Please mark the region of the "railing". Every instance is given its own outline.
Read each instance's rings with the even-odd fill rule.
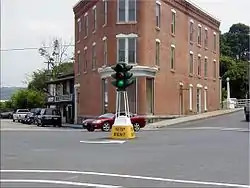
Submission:
[[[250,103],[250,99],[237,99],[236,106],[238,108],[244,107],[247,103]]]

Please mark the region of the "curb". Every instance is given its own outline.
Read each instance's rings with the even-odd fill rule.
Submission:
[[[142,130],[150,130],[157,129],[170,126],[179,124],[184,123],[190,122],[207,119],[214,117],[221,116],[233,113],[238,112],[244,109],[242,108],[237,108],[239,109],[227,110],[221,110],[209,112],[197,115],[194,115],[183,117],[178,118],[169,120],[164,120],[159,122],[153,123],[146,125],[145,129]]]

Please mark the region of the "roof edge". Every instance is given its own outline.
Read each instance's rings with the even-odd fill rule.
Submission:
[[[219,22],[220,25],[221,21],[221,20],[217,18],[208,12],[206,11],[202,8],[193,2],[191,1],[193,0],[185,0],[186,2],[193,6],[193,7],[198,9],[203,13],[216,21]]]

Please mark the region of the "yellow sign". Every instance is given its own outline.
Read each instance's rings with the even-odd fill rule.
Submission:
[[[116,139],[130,139],[135,138],[135,135],[134,130],[132,125],[121,126],[113,125],[112,128],[111,135],[112,133],[111,138]]]

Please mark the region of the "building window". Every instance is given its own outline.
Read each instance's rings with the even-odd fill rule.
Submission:
[[[193,41],[193,37],[194,30],[193,26],[194,28],[194,24],[193,20],[191,20],[189,26],[189,39],[192,43]]]
[[[205,87],[204,92],[204,111],[207,111],[207,87]]]
[[[156,2],[156,27],[160,28],[161,14],[161,6],[159,2]]]
[[[213,36],[213,51],[216,52],[216,46],[217,42],[216,37],[216,33],[214,31]]]
[[[123,22],[136,21],[136,0],[118,0],[117,3],[118,7],[117,12],[118,10],[118,22]]]
[[[96,31],[97,25],[97,15],[96,6],[94,6],[92,10],[93,16],[93,32]]]
[[[117,39],[118,47],[118,56],[117,58],[118,62],[124,62],[134,64],[136,64],[136,43],[137,41],[135,37],[129,37],[127,38],[119,38]]]
[[[85,48],[84,51],[84,58],[83,71],[86,72],[87,72],[87,48]]]
[[[155,64],[158,66],[160,66],[160,41],[158,40],[156,40],[156,46],[155,59]]]
[[[77,74],[79,75],[81,71],[79,70],[81,69],[80,62],[81,61],[80,58],[80,51],[78,51],[77,54]]]
[[[201,74],[201,55],[199,53],[198,58],[198,68],[197,66],[198,70],[197,69],[198,73],[199,77]]]
[[[86,38],[88,35],[88,14],[85,14],[84,19],[84,30],[85,34],[84,32]]]
[[[194,58],[193,53],[194,52],[190,51],[189,60],[189,73],[192,74],[193,74],[193,70]]]
[[[198,26],[198,45],[201,45],[201,38],[202,32],[201,34],[202,28],[200,24]]]
[[[213,63],[213,77],[216,78],[216,71],[217,71],[216,67],[217,63],[216,65],[216,60],[214,60]]]
[[[189,90],[189,110],[192,111],[193,107],[193,87],[190,83]]]
[[[103,1],[104,5],[104,25],[108,24],[107,23],[107,21],[108,17],[107,19],[108,13],[108,3],[107,5],[108,1],[109,0],[105,0]]]
[[[96,43],[93,43],[92,48],[92,70],[95,70],[96,68]]]
[[[205,33],[204,40],[204,45],[206,49],[208,46],[208,31],[206,27],[205,29]]]
[[[76,37],[77,41],[80,41],[81,31],[82,27],[81,25],[81,21],[80,17],[77,21],[77,36]]]
[[[170,64],[170,68],[173,69],[175,68],[175,45],[171,45],[171,55]]]
[[[175,35],[176,25],[176,12],[173,8],[171,11],[172,12],[172,16],[171,29],[171,34]]]
[[[104,53],[104,65],[105,67],[108,63],[108,50],[107,45],[107,41],[106,37],[103,41],[103,43],[104,47],[103,45]]]
[[[207,77],[208,65],[208,61],[207,57],[205,57],[204,64],[204,77]]]

